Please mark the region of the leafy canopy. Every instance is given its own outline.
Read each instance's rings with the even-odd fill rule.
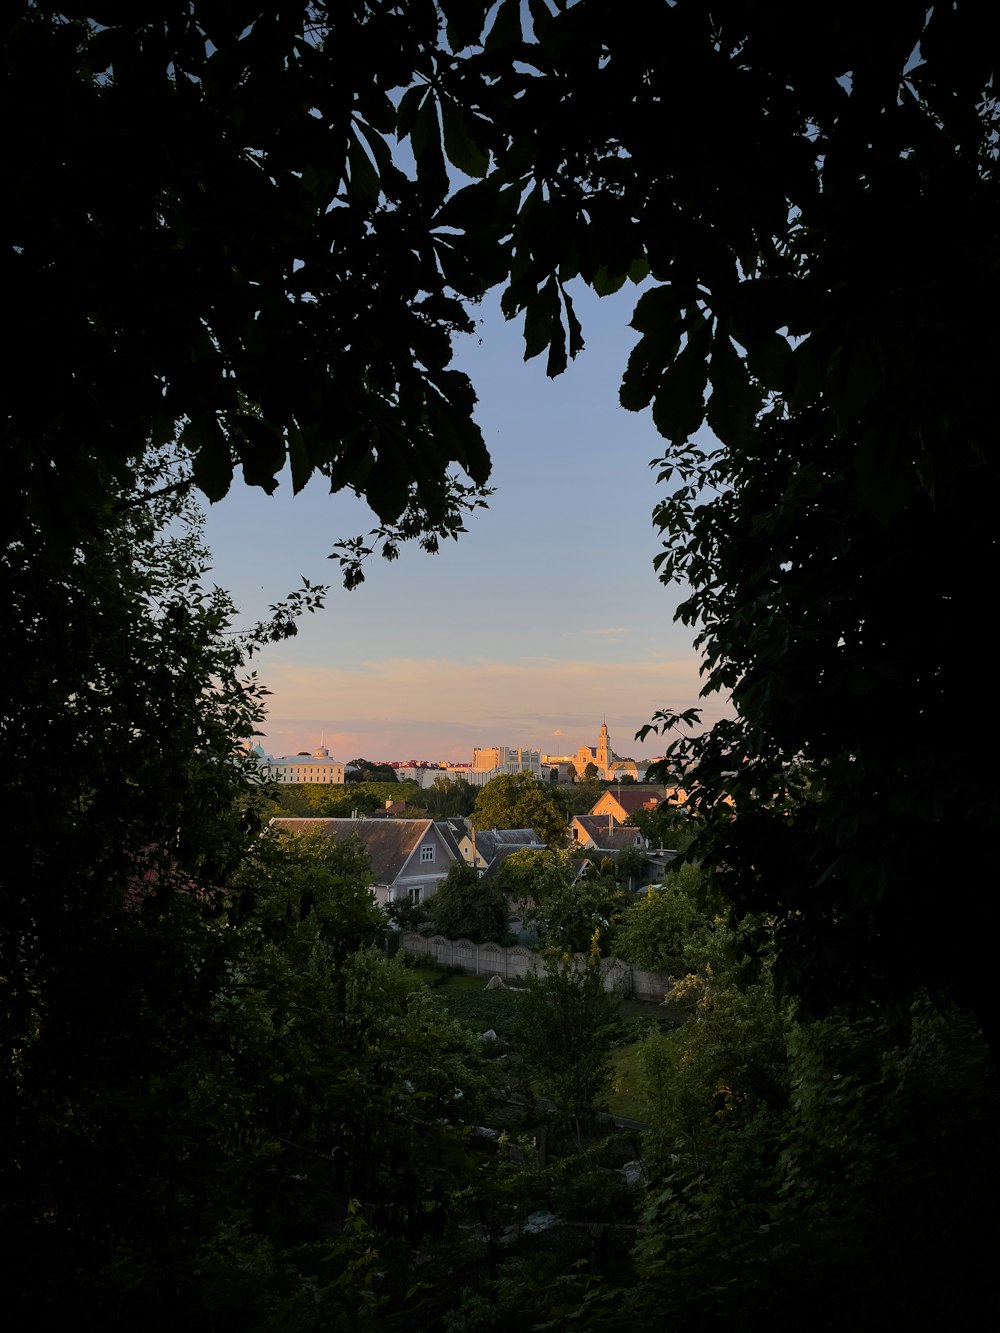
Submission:
[[[466,938],[477,944],[488,942],[504,942],[508,933],[509,908],[506,898],[494,880],[483,880],[473,867],[457,862],[450,867],[447,875],[428,905],[428,912],[437,931],[451,939]]]
[[[573,1130],[579,1147],[585,1119],[601,1107],[612,1082],[609,1053],[617,1034],[616,1016],[619,997],[605,989],[600,965],[599,948],[595,934],[592,949],[576,961],[552,951],[546,957],[546,975],[525,977],[527,989],[519,1002],[513,1040],[527,1075],[540,1093],[554,1104],[556,1123],[565,1130]]]
[[[473,825],[479,829],[531,828],[548,846],[561,847],[566,841],[566,812],[559,791],[526,771],[514,774],[502,774],[486,783],[478,793],[472,816]]]
[[[503,312],[524,321],[525,351],[557,375],[584,346],[571,284],[603,294],[640,283],[622,406],[649,411],[663,438],[660,573],[691,588],[679,614],[704,652],[705,689],[732,695],[739,715],[695,742],[687,757],[692,800],[708,827],[700,848],[742,913],[760,908],[780,915],[776,977],[822,1006],[861,992],[901,996],[921,983],[962,991],[989,1020],[989,947],[1000,926],[994,897],[979,895],[980,928],[970,943],[958,913],[940,913],[933,887],[952,874],[972,885],[991,880],[988,832],[1000,808],[992,750],[961,723],[968,682],[967,642],[1000,571],[993,527],[998,288],[997,10],[974,0],[901,0],[875,14],[859,0],[836,0],[802,23],[799,4],[638,0],[608,8],[606,0],[340,4],[104,6],[39,1],[8,6],[3,28],[11,89],[24,128],[10,154],[4,289],[16,337],[9,351],[8,479],[11,549],[72,563],[75,541],[100,525],[108,489],[125,505],[165,484],[222,497],[239,466],[247,483],[271,489],[286,463],[298,489],[315,473],[370,500],[381,528],[338,549],[351,583],[370,549],[455,535],[489,475],[470,383],[450,366],[453,336],[472,327],[467,304],[501,283]],[[147,449],[178,437],[182,474],[166,483],[143,472]],[[664,711],[656,725],[692,722]]]

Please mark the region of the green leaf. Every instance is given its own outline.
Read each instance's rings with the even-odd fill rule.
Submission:
[[[524,42],[521,21],[521,0],[501,0],[494,21],[484,43],[486,51],[493,51]]]
[[[611,274],[605,265],[601,265],[595,273],[591,283],[592,288],[598,296],[605,296],[613,294],[623,287],[627,279],[627,273]]]
[[[436,201],[444,199],[449,189],[448,175],[443,153],[436,100],[429,94],[424,100],[418,112],[411,137],[411,142],[416,160],[418,177],[422,190]]]
[[[398,139],[402,140],[411,134],[422,102],[429,93],[429,85],[422,83],[408,89],[400,100],[396,118],[396,134]]]
[[[350,192],[360,200],[371,203],[377,199],[380,187],[379,176],[362,143],[356,135],[352,134],[349,145],[348,158],[350,173]]]
[[[440,148],[440,128],[438,120],[436,100],[429,86],[416,114],[410,137],[413,151],[419,163],[419,158],[425,154],[429,148],[433,151]]]
[[[528,361],[538,355],[549,346],[552,333],[553,320],[558,316],[558,300],[555,289],[555,280],[551,279],[526,306],[524,334],[525,343],[524,360]]]
[[[528,0],[528,6],[533,32],[536,40],[543,50],[547,50],[558,45],[565,45],[567,38],[563,36],[562,42],[554,41],[558,35],[558,23],[548,9],[545,0]]]
[[[654,333],[668,325],[672,327],[678,323],[681,311],[681,299],[678,292],[669,284],[661,284],[642,294],[637,303],[629,325],[641,333]]]
[[[396,522],[405,509],[409,494],[405,468],[401,465],[402,459],[391,441],[387,440],[388,431],[384,431],[381,438],[376,459],[368,475],[366,489],[366,499],[382,524]]]
[[[628,271],[628,279],[634,284],[638,284],[643,281],[649,276],[650,270],[649,260],[643,255],[635,259],[631,264]]]
[[[436,218],[440,225],[482,233],[506,233],[511,229],[516,218],[520,190],[509,187],[498,189],[495,176],[486,180],[464,186],[453,194],[445,203]]]
[[[767,389],[777,392],[782,392],[786,389],[791,363],[791,348],[787,340],[779,334],[775,333],[764,337],[754,339],[746,345],[747,364],[751,372]]]
[[[553,328],[546,368],[547,377],[554,378],[564,372],[567,366],[566,332],[557,307],[557,312],[553,322]]]
[[[486,17],[493,5],[485,0],[439,0],[441,10],[445,17],[449,32],[449,39],[453,50],[457,51],[478,43]]]
[[[466,121],[458,104],[450,98],[442,101],[442,112],[445,152],[452,165],[471,177],[482,178],[487,174],[489,163],[489,156],[469,135]]]
[[[751,383],[745,363],[738,355],[730,338],[724,334],[717,334],[713,344],[709,375],[713,388],[707,411],[708,424],[722,442],[737,446],[744,444],[754,426],[761,403],[761,392]]]
[[[280,433],[267,422],[250,412],[244,412],[236,418],[240,434],[236,438],[239,458],[247,484],[259,486],[271,495],[277,484],[276,478],[285,463],[286,455],[286,444]]]
[[[564,288],[560,288],[565,307],[569,332],[569,354],[572,359],[584,349],[585,344],[582,333],[582,326],[575,312],[572,299]]]
[[[653,419],[658,431],[675,444],[683,443],[698,429],[704,419],[704,395],[708,372],[707,357],[712,338],[712,327],[708,320],[698,311],[689,330],[686,344],[663,375],[658,386],[653,407]]]
[[[661,326],[642,337],[631,352],[619,394],[621,405],[629,411],[642,411],[652,399],[665,367],[675,356],[680,346],[681,321],[676,312],[673,326]]]
[[[911,453],[912,441],[904,432],[901,438],[895,431],[867,431],[862,437],[854,461],[859,484],[860,500],[863,507],[873,513],[882,524],[886,524],[913,499],[920,486],[918,470]]]
[[[203,442],[194,457],[192,469],[195,484],[213,504],[227,495],[232,483],[234,470],[231,449],[228,441],[219,429],[216,439],[205,439],[205,431],[198,432]],[[184,430],[184,437],[187,443],[188,430]]]
[[[360,132],[370,149],[381,177],[393,169],[391,149],[379,130],[361,120],[354,120],[355,130]]]
[[[314,470],[314,465],[301,430],[293,425],[287,432],[288,457],[292,478],[293,494],[298,494],[310,480]]]
[[[393,133],[397,123],[397,113],[391,100],[382,89],[373,84],[359,90],[357,106],[367,121],[383,134]]]

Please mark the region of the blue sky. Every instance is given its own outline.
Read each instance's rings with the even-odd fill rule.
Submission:
[[[332,585],[323,611],[301,622],[298,637],[263,651],[254,665],[273,693],[263,746],[274,754],[315,747],[322,733],[335,757],[470,759],[473,745],[522,744],[557,753],[593,743],[605,717],[617,752],[640,758],[663,752],[655,736],[642,747],[632,736],[661,707],[687,707],[698,701],[698,663],[689,631],[671,623],[680,592],[662,587],[651,566],[660,543],[650,521],[658,490],[648,463],[664,451],[648,414],[629,414],[618,405],[618,385],[635,335],[627,326],[636,292],[631,288],[601,302],[584,290],[576,300],[588,347],[561,378],[547,380],[543,356],[524,364],[519,324],[504,322],[494,302],[484,302],[477,336],[462,340],[455,363],[470,374],[480,399],[477,415],[494,462],[491,508],[472,517],[468,533],[433,557],[407,548],[398,562],[370,561],[365,584],[351,593],[340,587],[338,564],[327,559],[335,541],[373,528],[372,514],[352,496],[333,496],[317,481],[295,498],[286,480],[271,498],[241,486],[208,513],[206,537],[215,557],[214,579],[230,591],[248,623],[306,578]],[[714,698],[705,704],[707,722],[725,708]]]

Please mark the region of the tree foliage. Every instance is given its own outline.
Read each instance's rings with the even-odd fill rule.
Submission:
[[[665,801],[654,810],[638,810],[624,821],[626,826],[639,828],[651,848],[672,850],[681,853],[687,852],[702,829],[701,824],[686,811]]]
[[[573,783],[559,789],[566,802],[567,810],[570,816],[578,814],[588,813],[607,789],[606,785],[601,783],[596,777],[579,778]]]
[[[12,195],[4,286],[20,336],[12,349],[9,429],[18,445],[11,484],[37,493],[36,512],[75,531],[99,503],[105,469],[125,492],[142,490],[137,464],[150,439],[161,444],[180,435],[190,461],[180,485],[194,484],[212,501],[225,495],[239,466],[247,483],[272,491],[286,463],[297,492],[314,472],[367,497],[381,522],[386,556],[411,536],[430,548],[461,530],[462,509],[477,504],[490,462],[471,411],[476,398],[466,377],[449,367],[452,335],[473,325],[441,268],[432,217],[446,187],[443,164],[408,178],[394,162],[388,139],[398,129],[398,91],[422,83],[426,90],[415,133],[438,132],[439,13],[434,5],[328,5],[306,0],[281,9],[171,0],[152,11],[40,2],[14,4],[3,21],[9,88],[27,127],[10,164]],[[351,582],[359,581],[366,545],[361,538],[341,549]],[[453,465],[470,480],[459,484],[448,472]]]
[[[421,798],[431,817],[440,820],[450,817],[471,815],[475,802],[475,791],[469,783],[462,778],[451,778],[443,776],[434,779],[433,785],[421,789]]]
[[[570,882],[574,872],[569,853],[565,850],[546,848],[526,848],[513,852],[505,858],[499,871],[499,879],[517,912],[523,917],[530,916],[536,903],[542,902],[553,892],[557,892]]]
[[[187,538],[157,538],[169,496],[223,497],[235,476],[270,491],[286,465],[297,491],[315,474],[370,501],[379,527],[334,549],[351,586],[375,547],[392,559],[408,538],[433,551],[483,499],[489,469],[468,380],[450,366],[453,337],[473,327],[467,304],[501,283],[504,314],[523,319],[526,352],[555,376],[584,345],[571,284],[603,294],[640,284],[621,404],[650,413],[663,438],[660,575],[687,582],[680,614],[704,652],[706,690],[733,694],[738,716],[694,742],[685,775],[704,832],[698,853],[733,900],[751,958],[814,1006],[953,989],[989,1023],[997,912],[991,842],[999,800],[991,744],[964,724],[969,642],[998,573],[995,537],[998,185],[995,6],[835,0],[802,20],[801,5],[587,0],[257,4],[170,0],[153,6],[17,0],[1,19],[10,100],[20,113],[7,164],[7,507],[0,587],[15,632],[4,636],[2,732],[12,807],[2,930],[7,1140],[4,1192],[15,1319],[83,1307],[101,1322],[314,1322],[317,1290],[339,1292],[345,1322],[386,1267],[349,1226],[296,1286],[272,1238],[310,1212],[300,1177],[322,1176],[317,1245],[347,1188],[369,1196],[384,1228],[417,1243],[447,1215],[459,1090],[475,1102],[466,1049],[418,998],[399,1008],[395,974],[371,954],[338,955],[307,861],[266,908],[241,877],[261,822],[252,775],[232,745],[255,731],[262,697],[246,666],[253,644],[287,635],[320,595],[307,584],[246,640],[233,634],[225,595],[202,591],[203,558]],[[914,1019],[911,1034],[818,1028],[790,1074],[812,1123],[789,1127],[768,1097],[719,1147],[708,1184],[687,1167],[652,1199],[633,1300],[593,1287],[595,1327],[693,1311],[741,1327],[785,1289],[791,1306],[815,1260],[834,1278],[893,1274],[869,1310],[898,1320],[906,1249],[958,1273],[967,1229],[952,1187],[988,1160],[989,1139],[963,1137],[948,1108],[971,1105],[973,1080],[951,1062],[943,1009]],[[728,1078],[751,1016],[717,990],[690,1067]],[[556,842],[565,821],[524,782],[525,806],[478,811],[484,825],[529,826]],[[820,1199],[829,1192],[853,1226],[873,1198],[883,1220],[920,1219],[864,1250]],[[357,881],[337,905],[357,943],[370,926]],[[912,1127],[948,1124],[949,1178]],[[938,892],[949,881],[974,895],[974,931]],[[766,1219],[748,1192],[737,1183],[780,1180]],[[571,1086],[557,1094],[567,1116],[587,1098]],[[271,1298],[289,1280],[297,1292],[282,1312]],[[802,1252],[801,1215],[819,1227]],[[907,1129],[905,1154],[882,1151]]]
[[[943,876],[960,827],[964,879],[986,880],[985,837],[999,805],[989,750],[952,721],[967,678],[958,643],[981,613],[976,581],[997,582],[992,510],[997,220],[996,13],[976,0],[937,6],[903,0],[875,16],[856,0],[840,0],[803,25],[796,6],[630,0],[609,21],[606,0],[335,5],[306,0],[279,11],[172,0],[156,9],[18,3],[4,19],[9,75],[25,128],[11,159],[5,292],[18,337],[10,353],[10,490],[33,498],[9,528],[14,543],[64,545],[99,513],[108,477],[122,496],[143,494],[146,445],[181,436],[187,462],[178,483],[223,496],[238,465],[249,483],[270,488],[287,462],[297,489],[315,472],[370,499],[382,527],[339,548],[351,583],[374,544],[393,557],[408,536],[430,547],[456,532],[489,472],[469,382],[450,367],[452,336],[471,327],[465,303],[503,282],[502,310],[524,321],[525,351],[555,376],[584,345],[571,284],[605,294],[641,282],[621,403],[651,415],[663,436],[660,573],[691,588],[680,612],[705,654],[706,690],[732,693],[739,715],[694,745],[693,800],[712,828],[703,845],[742,911],[767,905],[789,922],[779,948],[779,975],[819,1003],[857,991],[904,992],[921,980],[975,991],[988,959],[958,969],[961,942],[915,886]],[[812,766],[808,795],[787,770],[803,759]],[[736,802],[736,822],[719,805],[723,790]]]
[[[378,763],[360,757],[349,761],[345,766],[345,781],[352,784],[363,783],[399,783],[398,775],[396,771],[390,764]]]
[[[346,788],[338,784],[275,784],[271,794],[271,812],[274,817],[309,818],[349,818],[355,810],[366,814],[383,807],[383,802],[376,794],[357,785]]]
[[[578,874],[578,865],[570,861],[568,874],[560,879],[553,877],[539,887],[531,907],[526,910],[525,917],[536,926],[540,943],[544,948],[578,953],[587,951],[596,939],[601,953],[613,952],[618,928],[630,901],[629,895],[616,882],[613,862],[609,861],[610,871],[606,872],[592,865],[584,874]]]
[[[617,997],[605,990],[600,964],[600,955],[595,936],[594,946],[580,962],[552,951],[546,955],[547,975],[526,977],[527,993],[520,998],[513,1040],[534,1087],[554,1104],[557,1122],[566,1130],[572,1129],[579,1145],[584,1120],[595,1109],[600,1109],[601,1097],[609,1091],[611,1071],[608,1055],[615,1037]]]
[[[661,970],[678,977],[684,975],[688,969],[687,945],[693,934],[708,928],[711,920],[699,902],[701,873],[694,865],[686,864],[670,874],[661,885],[649,887],[645,895],[627,909],[615,942],[615,953],[624,960],[649,970]]]
[[[477,794],[472,820],[475,827],[481,829],[532,828],[541,840],[551,847],[562,847],[566,840],[566,812],[559,791],[527,772],[502,774],[486,783]]]
[[[488,942],[504,942],[508,934],[509,905],[505,896],[494,880],[483,880],[473,867],[457,862],[450,867],[447,875],[428,904],[427,911],[437,931],[451,939],[466,938],[477,944]]]
[[[121,508],[109,480],[99,527],[71,549],[35,549],[30,569],[16,541],[6,548],[0,566],[11,607],[21,619],[17,668],[4,675],[3,740],[12,764],[9,860],[0,932],[4,1058],[3,1094],[8,1113],[3,1170],[4,1226],[19,1246],[10,1308],[27,1311],[45,1289],[54,1302],[77,1299],[81,1271],[98,1301],[111,1298],[104,1282],[116,1264],[127,1282],[170,1283],[168,1263],[159,1279],[150,1257],[186,1227],[219,1226],[234,1215],[215,1187],[193,1188],[200,1166],[198,1090],[209,1048],[210,1009],[228,975],[236,936],[225,929],[228,888],[259,837],[262,804],[255,763],[236,744],[253,733],[261,716],[261,690],[246,667],[253,643],[231,633],[232,607],[223,593],[200,586],[205,558],[192,517],[163,501],[142,509]],[[166,516],[175,521],[167,536],[157,529]]]

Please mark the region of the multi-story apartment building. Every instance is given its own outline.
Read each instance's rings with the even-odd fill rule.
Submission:
[[[502,774],[512,774],[525,771],[532,773],[536,778],[542,779],[541,759],[539,751],[521,747],[492,746],[474,748],[472,768],[465,776],[471,785],[482,786],[493,778]]]

